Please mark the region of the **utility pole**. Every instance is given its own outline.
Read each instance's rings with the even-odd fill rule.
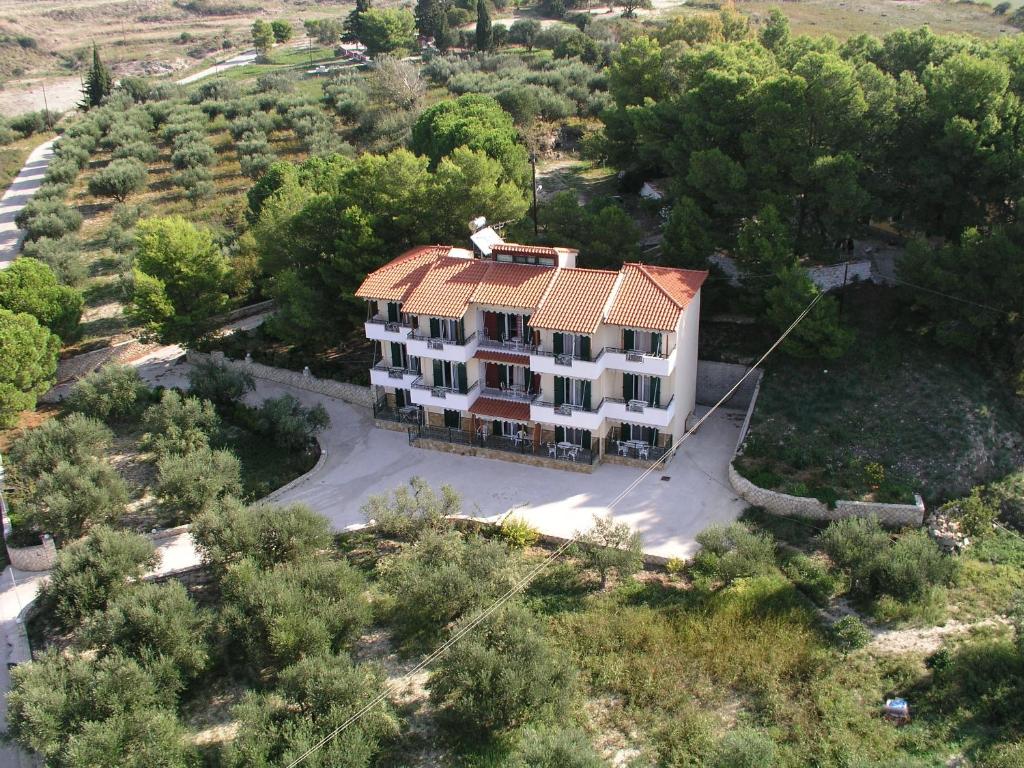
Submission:
[[[533,195],[532,206],[532,212],[534,224],[534,229],[535,237],[539,236],[538,215],[537,192],[536,165],[536,154],[531,152],[532,178]]]
[[[47,128],[52,127],[50,121],[48,108],[48,104],[45,87],[45,79],[41,81],[42,92],[44,103],[44,122]],[[0,465],[0,482],[2,482],[3,473],[2,470],[2,465]]]
[[[308,45],[307,45],[309,61],[309,66],[312,67],[313,60],[312,57],[312,37],[307,36]]]

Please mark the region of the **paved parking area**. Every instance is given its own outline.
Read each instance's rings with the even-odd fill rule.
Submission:
[[[248,396],[254,403],[289,392],[306,404],[322,403],[331,415],[331,427],[319,438],[327,455],[316,470],[282,494],[275,495],[275,502],[302,502],[328,517],[339,531],[365,522],[360,509],[371,495],[387,493],[419,475],[433,486],[449,483],[463,496],[465,514],[494,521],[513,511],[547,534],[566,536],[590,526],[594,514],[607,514],[610,503],[643,474],[642,469],[601,464],[590,474],[529,466],[507,461],[457,455],[410,446],[406,434],[374,428],[369,411],[331,398],[258,380],[256,391]],[[743,414],[722,410],[711,417],[666,466],[641,481],[614,509],[615,518],[629,523],[643,534],[647,552],[668,557],[690,557],[697,549],[694,536],[706,526],[734,521],[745,507],[728,482],[727,469],[739,432]],[[154,361],[139,368],[147,379],[168,386],[184,386],[187,364]]]

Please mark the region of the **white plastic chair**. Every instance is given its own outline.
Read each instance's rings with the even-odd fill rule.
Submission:
[[[643,445],[637,448],[639,458],[644,459],[649,459],[649,446]]]
[[[579,451],[579,447],[572,447],[566,451],[566,456],[575,463]]]
[[[617,443],[618,452],[620,456],[628,456],[630,446],[626,443],[622,441],[616,441]]]
[[[547,445],[549,457],[553,457],[557,458],[557,447],[555,443],[548,442]]]

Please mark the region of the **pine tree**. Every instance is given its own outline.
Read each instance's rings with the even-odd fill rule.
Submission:
[[[105,97],[112,91],[113,81],[110,71],[102,62],[96,45],[94,42],[92,64],[83,85],[83,98],[79,106],[85,110],[100,105]]]
[[[476,42],[476,47],[478,51],[487,51],[493,49],[493,33],[490,9],[486,0],[478,0],[477,7]]]
[[[418,0],[416,5],[415,12],[417,27],[421,35],[438,39],[441,33],[442,22],[447,20],[443,4],[440,0]]]
[[[360,32],[359,27],[359,18],[361,14],[371,9],[371,0],[356,0],[355,9],[349,13],[344,23],[344,39],[348,41],[357,40]]]

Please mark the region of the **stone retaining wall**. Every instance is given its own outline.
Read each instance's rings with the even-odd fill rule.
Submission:
[[[740,474],[730,462],[729,471],[730,482],[739,496],[752,505],[761,507],[774,514],[821,520],[835,520],[858,516],[877,516],[881,523],[893,527],[918,526],[922,524],[925,511],[923,500],[916,494],[916,504],[893,504],[839,500],[832,509],[818,499],[795,496],[759,487]]]
[[[736,364],[699,360],[697,365],[696,402],[700,405],[711,406],[718,402],[747,372],[748,367]],[[741,387],[722,405],[723,408],[741,410],[747,409],[750,405],[763,375],[761,371],[757,371],[745,381]]]
[[[242,361],[227,359],[221,352],[203,353],[190,350],[186,356],[187,361],[194,364],[213,360],[235,369],[247,372],[255,378],[274,382],[313,392],[368,408],[373,407],[374,397],[372,388],[328,379],[320,379],[305,372],[298,372],[269,366],[249,361]]]
[[[4,499],[0,495],[0,517],[5,546],[10,563],[15,569],[25,571],[34,572],[50,570],[54,565],[56,557],[56,548],[52,538],[49,534],[44,534],[40,545],[21,547],[10,546],[8,542],[12,533],[12,526],[9,520]]]

